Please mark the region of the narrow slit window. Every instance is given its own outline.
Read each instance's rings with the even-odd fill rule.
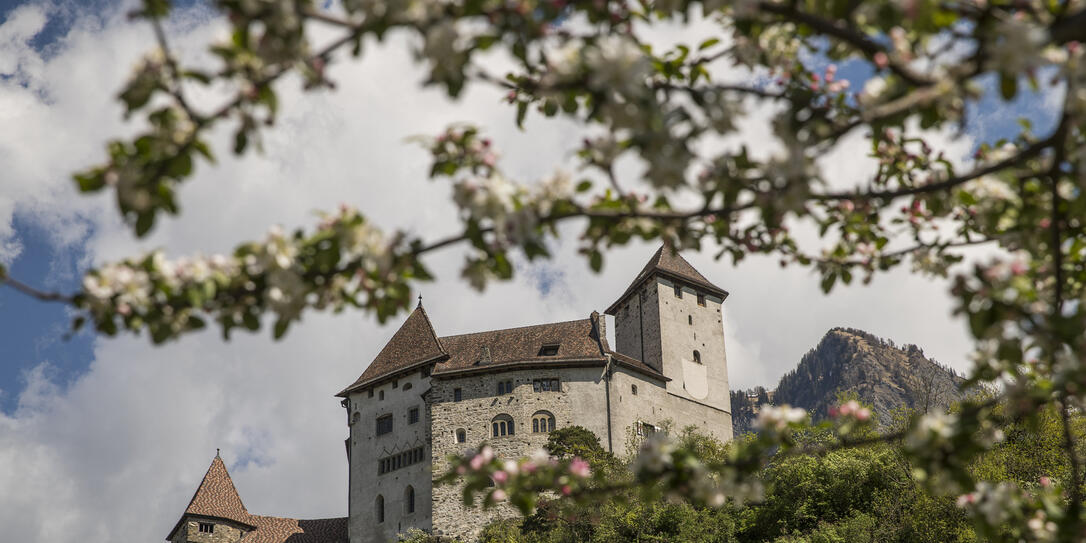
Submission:
[[[455,389],[454,390],[454,401],[461,401],[462,399],[462,389],[458,388],[457,388]]]
[[[677,284],[673,286],[675,298],[676,297],[681,299],[682,297],[682,288],[681,286]]]
[[[699,351],[695,350],[693,352],[693,358],[695,363],[701,364],[702,362],[701,355]]]
[[[463,429],[459,429],[455,431],[456,439],[456,443],[466,443],[466,431]]]

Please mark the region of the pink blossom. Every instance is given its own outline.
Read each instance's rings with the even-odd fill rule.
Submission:
[[[500,489],[495,489],[491,494],[491,498],[495,501],[503,501],[508,498],[506,492]]]
[[[483,462],[488,462],[494,459],[495,456],[492,448],[488,446],[484,446],[479,452],[479,456],[483,457]]]
[[[504,484],[508,480],[509,476],[507,472],[500,470],[493,473],[492,478],[496,484]]]
[[[474,455],[469,462],[470,467],[473,471],[477,471],[484,465],[485,461],[481,455]]]
[[[1041,476],[1040,481],[1041,486],[1046,488],[1050,487],[1052,483],[1050,478],[1046,476]]]
[[[569,468],[570,473],[581,478],[589,477],[591,473],[591,469],[589,463],[579,457],[575,457],[571,462]]]
[[[1042,228],[1049,228],[1051,224],[1051,222],[1050,218],[1046,217],[1045,217],[1040,220],[1039,225]]]
[[[873,58],[874,62],[878,68],[883,69],[888,65],[888,58],[886,54],[880,51],[875,54]]]
[[[561,491],[563,495],[568,496],[572,493],[572,488],[568,485],[564,485],[561,487]]]

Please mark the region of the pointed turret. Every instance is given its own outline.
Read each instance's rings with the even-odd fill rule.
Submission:
[[[217,454],[189,503],[182,517],[166,539],[173,540],[176,533],[190,516],[208,520],[226,520],[242,525],[233,529],[255,529],[253,517],[244,506],[221,457]]]
[[[344,398],[351,392],[369,383],[386,376],[445,357],[446,353],[441,344],[420,300],[418,306],[408,317],[376,357],[357,380],[337,395]]]
[[[699,272],[694,267],[669,245],[663,244],[649,260],[627,289],[604,313],[614,315],[617,310],[628,297],[637,290],[639,286],[655,274],[696,287],[703,291],[718,296],[722,299],[727,299],[728,292],[712,283]]]

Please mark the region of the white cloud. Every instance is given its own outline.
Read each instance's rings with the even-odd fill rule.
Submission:
[[[437,237],[456,222],[445,184],[427,180],[426,154],[404,138],[436,132],[451,122],[469,120],[482,124],[505,152],[501,164],[518,178],[537,179],[569,159],[580,138],[579,129],[569,122],[532,118],[523,133],[512,126],[513,114],[495,89],[476,89],[454,104],[436,90],[418,90],[424,73],[413,67],[403,38],[392,36],[384,46],[368,42],[364,59],[333,68],[337,92],[303,96],[295,82],[281,85],[282,119],[266,136],[266,154],[235,159],[221,151],[217,167],[200,164],[197,176],[181,188],[182,216],[164,220],[147,240],[137,242],[120,224],[108,196],[76,197],[68,173],[102,159],[104,139],[135,129],[122,123],[114,95],[138,56],[150,46],[150,30],[117,14],[99,24],[80,23],[44,58],[25,44],[43,24],[40,9],[29,7],[0,26],[0,67],[19,76],[0,80],[0,124],[20,129],[0,131],[0,259],[16,258],[19,239],[11,227],[13,213],[47,229],[57,249],[79,245],[98,261],[127,256],[146,248],[164,247],[172,254],[223,251],[277,223],[292,227],[312,223],[311,211],[353,203],[382,224]],[[0,493],[0,523],[11,541],[159,540],[175,522],[217,447],[221,447],[248,508],[256,513],[292,516],[345,515],[346,475],[343,414],[333,394],[358,375],[399,324],[378,327],[373,319],[348,312],[341,316],[310,315],[282,341],[242,334],[226,344],[213,331],[154,349],[145,338],[98,339],[90,369],[67,388],[53,385],[45,366],[30,374],[17,411],[0,417],[0,488],[19,490]],[[829,298],[819,295],[816,279],[806,271],[778,269],[772,259],[751,259],[736,267],[705,255],[687,255],[704,274],[732,293],[725,307],[732,386],[770,385],[833,325],[857,326],[902,342],[916,342],[945,362],[963,368],[966,345],[960,324],[950,322],[944,287],[899,273],[880,279],[871,287],[846,289]],[[439,280],[421,290],[439,335],[581,317],[608,306],[657,247],[641,243],[609,253],[604,274],[594,275],[577,255],[575,241],[566,236],[551,264],[529,264],[516,282],[494,285],[479,296],[458,279],[462,253],[454,249],[426,258]],[[195,46],[222,31],[199,11],[188,11],[174,29],[174,41],[185,54],[200,55]],[[540,296],[537,279],[561,269],[551,297]]]

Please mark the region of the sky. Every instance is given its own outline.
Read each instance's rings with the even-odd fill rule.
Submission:
[[[302,93],[296,80],[280,84],[282,117],[265,135],[265,154],[234,158],[226,152],[229,133],[215,133],[219,164],[199,164],[196,176],[180,189],[181,215],[163,220],[146,240],[135,240],[120,222],[108,195],[79,196],[70,181],[71,172],[103,160],[105,140],[139,128],[123,121],[116,93],[140,54],[152,47],[151,28],[126,20],[127,3],[55,1],[0,5],[0,258],[14,276],[40,287],[71,292],[87,267],[160,247],[172,256],[226,251],[239,242],[260,238],[271,224],[292,228],[313,223],[315,211],[349,203],[387,227],[403,227],[432,240],[457,225],[448,185],[427,179],[428,156],[407,137],[436,133],[453,122],[471,121],[483,126],[502,151],[501,167],[518,179],[537,180],[570,160],[583,131],[569,121],[532,118],[521,132],[497,90],[474,87],[453,103],[438,90],[420,88],[424,73],[412,65],[408,40],[394,34],[384,45],[368,44],[362,60],[332,66],[337,92]],[[64,306],[40,302],[0,287],[0,520],[7,540],[28,542],[103,541],[161,541],[176,521],[219,447],[250,512],[310,518],[346,515],[345,420],[335,393],[354,380],[391,336],[402,317],[383,326],[362,313],[310,314],[281,341],[273,341],[268,330],[223,342],[214,330],[155,347],[144,337],[99,338],[88,332],[65,338],[71,316]],[[912,342],[943,363],[965,371],[970,347],[963,323],[952,317],[946,283],[897,272],[823,296],[810,270],[778,267],[774,258],[750,258],[735,266],[708,253],[684,255],[707,277],[731,293],[725,304],[726,350],[733,389],[773,384],[834,326],[858,327],[901,344]],[[576,252],[575,236],[568,231],[549,262],[518,264],[517,279],[477,293],[457,277],[463,249],[454,248],[426,257],[439,279],[422,287],[423,301],[439,335],[579,318],[610,305],[658,247],[640,242],[608,253],[604,272],[594,275]],[[980,141],[992,141],[1012,130],[1016,113],[1051,119],[1050,106],[1042,95],[1025,95],[1014,103],[986,102],[977,107],[965,135],[937,134],[951,154],[965,158]],[[201,46],[223,33],[223,24],[201,5],[183,4],[167,28],[183,58],[196,62],[207,58]],[[858,182],[873,164],[861,139],[856,138],[822,161],[833,178],[846,185]],[[766,140],[765,111],[754,111],[742,137],[752,147]],[[690,28],[663,30],[660,39],[690,34]],[[860,86],[866,72],[841,70]]]

